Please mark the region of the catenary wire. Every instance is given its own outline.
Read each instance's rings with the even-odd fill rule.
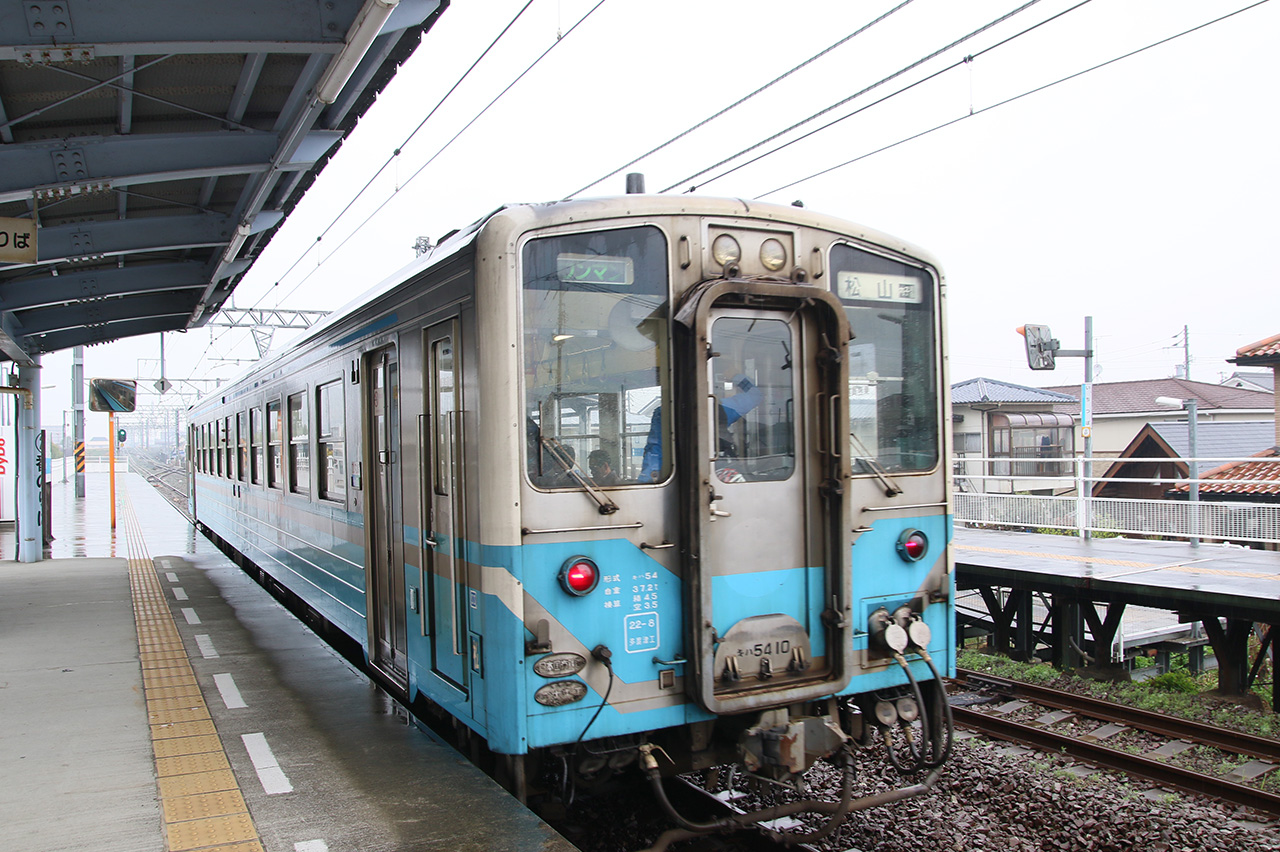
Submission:
[[[308,280],[312,274],[346,245],[350,240],[397,196],[400,190],[404,188],[441,155],[464,133],[472,126],[500,99],[523,79],[528,74],[553,50],[566,39],[597,10],[607,1],[600,0],[519,74],[424,163],[358,225],[326,256],[278,301],[282,302]]]
[[[276,300],[277,306],[290,296],[357,233],[398,194],[399,190],[408,184],[428,165],[438,157],[460,136],[539,63],[547,55],[598,9],[606,0],[600,0],[564,34],[558,33],[555,41],[481,110],[472,119],[421,166],[371,213],[328,254],[287,292]],[[491,49],[511,28],[533,1],[529,0],[486,49],[450,89],[432,111],[433,114],[458,87]],[[279,285],[279,281],[293,271],[310,250],[310,245],[278,279],[275,285],[265,291],[253,305],[254,309]],[[358,192],[316,240],[317,245],[355,201]],[[396,151],[392,160],[426,122],[425,118]],[[198,367],[221,334],[214,337],[193,368]],[[364,192],[377,176],[376,173],[360,191]],[[386,167],[385,162],[379,172]]]
[[[377,170],[355,194],[351,196],[345,205],[318,236],[278,278],[282,279],[290,274],[314,247],[322,241],[374,182],[401,154],[403,150],[494,48],[507,34],[534,2],[534,0],[528,0],[525,4],[455,82]],[[267,289],[253,306],[257,307],[271,290]]]
[[[983,108],[958,117],[846,161],[777,187],[755,196],[758,200],[883,152],[949,127],[967,119],[983,114],[1047,90],[1061,84],[1122,61],[1229,19],[1265,4],[1271,0],[1259,0],[1252,4],[1155,42],[1024,92]],[[767,153],[775,153],[785,145]]]
[[[1041,0],[1030,1],[966,35],[902,68],[894,73],[754,144],[695,173],[675,182],[660,192],[665,193],[670,191],[777,139],[823,116],[893,80],[1037,4]],[[902,89],[883,99],[850,114],[854,114],[908,90],[968,62],[966,58]],[[760,156],[709,179],[704,184],[718,179],[760,158]],[[834,121],[793,141],[797,141],[829,127]],[[1092,0],[1082,0],[1082,6]],[[1047,23],[1051,18],[1036,26]]]
[[[819,59],[888,18],[908,5],[915,0],[904,0],[897,5],[863,26],[814,55],[729,105],[693,125],[664,142],[604,175],[568,194],[561,200],[568,201],[585,191],[615,176],[626,169],[673,144],[736,108]]]

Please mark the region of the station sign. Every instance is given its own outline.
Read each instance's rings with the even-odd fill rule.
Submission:
[[[34,219],[0,218],[0,262],[15,263],[35,263],[37,259],[37,241],[36,224]]]
[[[90,382],[89,411],[101,412],[126,413],[136,410],[136,380],[92,378]]]

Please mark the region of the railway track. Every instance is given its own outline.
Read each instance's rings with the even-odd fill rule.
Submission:
[[[966,691],[981,690],[1008,699],[1006,703],[988,712],[953,703],[955,722],[986,735],[1069,756],[1097,766],[1144,778],[1161,786],[1213,797],[1245,807],[1280,816],[1280,795],[1243,782],[1256,769],[1263,778],[1268,764],[1280,764],[1280,742],[1096,699],[961,669],[957,680]],[[1179,754],[1197,746],[1211,747],[1231,756],[1245,755],[1256,760],[1236,769],[1237,778],[1209,774],[1178,764]],[[1008,715],[1036,716],[1034,708],[1048,710],[1030,722],[1012,720]],[[1156,738],[1164,743],[1152,748]],[[1096,727],[1086,720],[1097,720]]]
[[[189,521],[194,522],[187,511],[187,495],[186,480],[187,474],[185,466],[174,466],[160,460],[147,453],[135,451],[129,454],[130,464],[178,510]]]

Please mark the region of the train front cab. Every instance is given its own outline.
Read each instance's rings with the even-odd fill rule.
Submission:
[[[697,768],[728,758],[783,784],[873,729],[892,732],[925,714],[939,744],[942,725],[928,650],[948,669],[953,665],[947,486],[941,451],[942,372],[936,277],[925,265],[808,228],[725,215],[562,227],[560,233],[536,232],[521,243],[522,316],[511,321],[523,345],[523,427],[519,458],[525,642],[528,749],[595,741],[579,765],[588,773],[647,739],[673,757],[670,768]],[[792,257],[821,257],[787,278],[749,265],[771,239]],[[743,261],[718,262],[711,246],[722,233],[736,238]],[[601,450],[619,478],[594,483],[584,462]],[[585,590],[574,590],[566,574],[584,562],[596,576]],[[920,762],[940,763],[941,744]],[[863,291],[872,278],[888,291]]]

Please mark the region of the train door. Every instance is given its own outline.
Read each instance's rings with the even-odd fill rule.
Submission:
[[[422,502],[425,512],[423,587],[427,590],[424,630],[432,637],[432,671],[465,693],[468,686],[468,590],[471,586],[466,555],[463,445],[464,438],[457,320],[449,320],[425,329],[426,409],[423,426],[423,451]]]
[[[405,588],[400,491],[399,376],[395,347],[386,347],[365,355],[364,405],[367,441],[366,470],[371,472],[366,509],[366,524],[369,560],[368,599],[372,663],[396,682],[407,684]]]
[[[832,693],[847,683],[848,599],[847,523],[842,499],[847,459],[839,437],[847,430],[847,368],[843,366],[848,327],[835,300],[802,298],[775,285],[723,282],[720,288],[748,287],[752,295],[705,302],[697,316],[694,339],[706,343],[693,351],[693,368],[701,374],[690,385],[697,440],[684,454],[695,542],[693,599],[698,697],[707,708],[725,713],[749,710],[758,702],[776,702],[782,692],[798,700]]]

